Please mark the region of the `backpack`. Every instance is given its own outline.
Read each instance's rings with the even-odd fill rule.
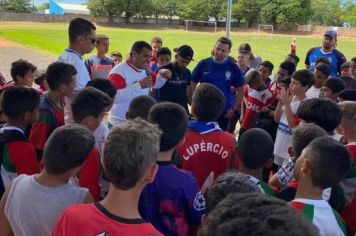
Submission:
[[[3,162],[3,156],[4,148],[5,144],[11,142],[15,141],[19,141],[28,142],[28,141],[25,135],[24,135],[20,132],[16,130],[5,130],[1,133],[0,134],[0,169]],[[0,198],[1,198],[5,191],[5,187],[2,179],[0,175]]]

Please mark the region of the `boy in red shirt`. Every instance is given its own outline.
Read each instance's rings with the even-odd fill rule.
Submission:
[[[259,72],[253,69],[251,69],[246,73],[245,77],[245,81],[247,85],[244,86],[244,99],[245,105],[243,111],[243,117],[241,126],[240,131],[240,135],[245,131],[251,127],[251,123],[255,116],[262,111],[262,109],[272,104],[275,99],[275,95],[268,89],[261,77]]]
[[[352,166],[345,179],[341,181],[341,186],[343,190],[345,197],[346,202],[346,206],[342,213],[342,215],[352,234],[352,235],[356,233],[356,102],[347,101],[339,103],[343,115],[340,126],[344,135],[348,141],[346,147],[351,154],[352,160]]]
[[[1,168],[0,173],[1,173],[0,184],[0,197],[4,192],[4,190],[17,175],[22,174],[34,174],[39,172],[39,167],[37,162],[35,149],[32,144],[28,142],[25,132],[26,128],[38,119],[39,111],[39,95],[36,90],[29,88],[15,86],[9,88],[4,92],[1,106],[2,106],[4,114],[7,116],[8,120],[0,129],[0,164]]]
[[[138,204],[141,193],[145,185],[153,181],[157,171],[157,165],[156,163],[159,151],[161,133],[157,126],[149,123],[139,118],[132,121],[128,121],[121,126],[112,128],[107,140],[104,152],[104,158],[103,163],[105,172],[111,182],[108,195],[101,201],[94,204],[85,204],[70,206],[59,219],[52,233],[53,236],[75,235],[79,233],[82,235],[108,235],[123,236],[127,235],[138,236],[155,236],[162,235],[150,224],[145,222],[141,217],[138,210]]]
[[[112,103],[112,99],[108,95],[101,91],[97,89],[90,87],[86,87],[73,97],[71,108],[73,116],[73,120],[78,124],[80,124],[84,126],[93,132],[99,127],[108,108]],[[101,165],[99,150],[95,147],[89,155],[89,156],[83,164],[79,174],[79,186],[88,188],[95,201],[100,200],[100,187]]]
[[[186,131],[184,140],[177,149],[180,160],[181,168],[190,171],[196,179],[203,193],[210,188],[216,177],[217,177],[228,169],[233,164],[235,148],[235,139],[233,135],[223,131],[215,121],[222,114],[225,104],[225,98],[222,92],[216,87],[210,84],[202,83],[194,92],[192,104],[192,113],[197,119],[188,123],[188,130]]]
[[[40,105],[40,115],[38,121],[33,124],[30,133],[29,139],[36,149],[38,160],[41,160],[44,147],[47,140],[50,135],[56,128],[64,125],[64,96],[71,97],[73,94],[76,83],[76,76],[77,72],[74,66],[65,63],[55,62],[48,66],[45,75],[49,88],[48,92],[44,93]]]

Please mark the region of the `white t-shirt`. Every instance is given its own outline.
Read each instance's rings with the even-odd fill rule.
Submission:
[[[89,73],[83,61],[83,59],[81,55],[73,50],[69,49],[65,49],[64,53],[58,58],[58,61],[61,62],[73,65],[76,69],[77,70],[76,81],[75,93],[86,86],[87,82],[90,80]],[[68,124],[73,123],[73,120],[71,108],[71,99],[66,97],[65,102],[64,110],[65,120],[65,124]]]
[[[101,122],[99,126],[94,132],[93,134],[95,138],[95,145],[98,150],[99,153],[102,158],[103,155],[104,148],[106,137],[107,137],[109,133],[109,129],[105,123],[103,122]]]
[[[113,106],[109,113],[109,123],[113,126],[117,126],[124,123],[127,119],[126,118],[126,114],[128,110],[130,102],[136,97],[143,95],[148,95],[149,91],[149,88],[142,89],[138,82],[142,79],[147,76],[146,72],[133,66],[130,62],[127,61],[115,66],[111,71],[109,75],[109,80],[113,81],[118,80],[125,80],[125,88],[119,89],[117,91],[116,97],[115,97]]]
[[[314,84],[306,93],[307,98],[311,99],[312,98],[319,98],[321,89],[319,88],[314,87]]]
[[[278,158],[284,159],[286,164],[287,162],[290,157],[288,150],[292,143],[292,130],[289,128],[286,115],[283,106],[281,117],[278,126],[276,138],[274,148],[274,155]],[[301,101],[292,101],[290,105],[293,114],[296,114],[298,108],[301,103]],[[281,165],[284,163],[277,163],[275,164]]]

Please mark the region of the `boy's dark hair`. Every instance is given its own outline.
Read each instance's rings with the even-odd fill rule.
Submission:
[[[35,78],[34,81],[36,85],[41,86],[42,84],[46,79],[45,75],[45,71],[43,70],[38,71],[38,69],[35,74]]]
[[[352,89],[346,89],[344,90],[340,93],[338,97],[346,101],[356,101],[356,90]]]
[[[96,29],[96,28],[93,23],[92,23],[89,21],[82,18],[76,18],[72,20],[71,20],[68,28],[69,40],[70,42],[74,42],[75,39],[79,36],[86,36],[90,34],[92,30],[95,31]]]
[[[39,106],[40,100],[40,96],[38,92],[34,89],[25,87],[14,86],[7,88],[4,92],[1,105],[2,109],[5,115],[10,119],[18,119],[22,115],[27,112],[32,112],[35,108]]]
[[[37,69],[37,67],[31,63],[26,60],[20,59],[11,63],[11,71],[10,71],[12,79],[15,81],[17,81],[17,76],[23,77],[24,76],[29,72],[35,72]]]
[[[339,93],[343,90],[345,89],[345,83],[341,79],[335,78],[330,78],[326,80],[325,80],[323,84],[323,86],[327,87],[328,88],[333,92],[331,93]]]
[[[80,122],[84,119],[89,116],[97,117],[104,112],[107,107],[111,105],[112,101],[108,95],[94,88],[90,87],[86,87],[80,91],[75,95],[71,105],[73,116],[74,122]]]
[[[340,76],[339,79],[341,79],[345,84],[346,89],[356,89],[356,83],[355,79],[354,79],[350,76]]]
[[[113,127],[107,138],[104,150],[104,155],[103,164],[106,175],[112,184],[117,188],[124,190],[132,189],[143,176],[149,167],[153,165],[157,160],[159,152],[159,145],[161,132],[157,126],[146,121],[140,118],[136,118],[135,120],[129,120],[122,125],[117,127]]]
[[[330,65],[330,62],[328,58],[323,56],[319,57],[316,59],[315,65],[317,65],[319,63],[324,63],[328,65]]]
[[[153,43],[154,42],[163,44],[162,38],[158,37],[154,37],[153,39],[152,37],[151,43]]]
[[[239,140],[239,157],[244,166],[249,169],[257,169],[263,167],[267,161],[273,158],[273,154],[274,144],[273,140],[267,132],[262,129],[257,128],[253,128],[244,132],[241,136]]]
[[[144,48],[151,50],[152,50],[152,47],[147,42],[143,41],[136,41],[133,45],[131,49],[130,55],[131,57],[133,52],[139,53],[138,54],[142,52]]]
[[[183,138],[187,127],[188,117],[186,112],[184,108],[180,105],[174,103],[168,102],[163,102],[157,104],[152,107],[149,113],[148,117],[148,121],[154,124],[157,124],[161,131],[162,131],[162,135],[160,141],[160,152],[164,152],[170,150],[176,146]]]
[[[332,134],[336,128],[341,122],[342,114],[340,107],[335,102],[330,99],[324,98],[311,98],[301,103],[297,111],[297,116],[301,119],[308,123],[313,123],[319,126],[325,130],[328,134]]]
[[[356,57],[353,57],[353,59],[352,57],[350,61],[352,61],[356,63]]]
[[[96,37],[96,44],[98,45],[99,44],[104,40],[108,40],[109,39],[108,36],[107,36],[103,34],[97,34]]]
[[[49,174],[53,174],[57,175],[62,174],[74,168],[81,166],[88,156],[93,149],[95,144],[95,139],[92,133],[88,129],[81,125],[75,124],[69,124],[55,129],[48,139],[45,145],[43,153],[44,167]]]
[[[200,230],[198,234],[200,236],[228,236],[251,235],[262,235],[266,236],[285,235],[295,236],[304,235],[314,236],[319,235],[318,229],[301,214],[297,212],[285,202],[276,198],[273,198],[260,193],[243,193],[241,194],[232,194],[228,196],[218,204],[214,210],[208,215],[206,222],[207,222]]]
[[[156,103],[156,101],[150,96],[146,95],[142,95],[135,98],[130,102],[129,107],[127,113],[127,118],[131,120],[135,119],[135,118],[139,117],[146,120],[148,119],[148,115],[150,110]]]
[[[304,123],[294,128],[292,134],[292,144],[294,155],[294,157],[298,158],[301,154],[303,149],[308,146],[309,143],[313,140],[318,137],[325,137],[328,135],[325,130],[321,128],[321,127],[311,123]]]
[[[270,73],[271,71],[271,74],[274,68],[273,62],[272,64],[270,61],[263,61],[260,65],[265,67],[269,69]]]
[[[287,55],[294,59],[297,63],[298,64],[300,60],[298,56],[294,53],[291,53]]]
[[[161,55],[166,55],[168,54],[171,58],[171,53],[170,49],[166,47],[164,47],[160,48],[157,52],[157,58]]]
[[[73,81],[72,77],[76,75],[77,71],[73,65],[65,63],[59,62],[55,62],[51,64],[50,64],[47,69],[45,75],[48,85],[51,90],[55,90],[59,88],[59,86],[63,84],[68,85]]]
[[[249,176],[245,174],[234,171],[229,171],[224,173],[218,177],[213,185],[208,191],[206,199],[206,214],[209,214],[216,206],[221,201],[227,196],[231,194],[240,193],[260,192],[257,186],[251,181]]]
[[[107,79],[98,78],[88,81],[88,83],[86,85],[86,87],[92,87],[101,91],[108,95],[113,101],[114,99],[116,94],[116,90],[112,82],[109,80]]]
[[[232,47],[232,42],[229,38],[225,37],[221,37],[215,42],[218,43],[219,42],[223,44],[228,44],[230,50]]]
[[[285,61],[281,63],[279,67],[288,71],[288,75],[292,75],[296,70],[296,65],[293,63],[289,61]]]
[[[301,69],[303,70],[299,70],[293,73],[292,78],[293,79],[299,81],[303,87],[306,86],[309,88],[311,87],[314,82],[315,78],[314,74],[309,70],[305,69]]]
[[[343,145],[337,141],[330,137],[322,137],[314,139],[306,148],[304,158],[311,162],[311,180],[314,185],[322,189],[334,186],[337,184],[345,177],[351,166],[351,155]]]
[[[285,85],[287,87],[289,87],[291,83],[291,76],[287,76],[285,77],[279,82]]]
[[[224,95],[218,88],[213,85],[205,83],[201,83],[194,92],[192,100],[192,106],[195,110],[195,115],[198,121],[207,122],[215,121],[222,113],[224,109],[226,100]]]
[[[331,71],[331,67],[327,64],[323,63],[320,63],[317,67],[316,65],[316,70],[320,71],[325,77],[329,77]]]
[[[343,63],[340,67],[340,69],[347,68],[349,69],[350,65],[350,61]]]

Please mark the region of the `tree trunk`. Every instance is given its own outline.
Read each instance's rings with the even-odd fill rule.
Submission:
[[[108,13],[108,23],[113,23],[113,19],[114,15],[112,13]]]

